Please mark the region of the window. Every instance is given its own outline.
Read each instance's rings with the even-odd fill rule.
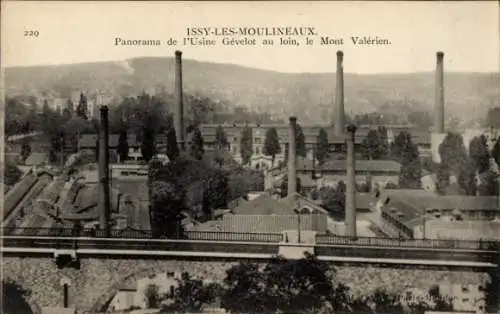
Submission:
[[[254,141],[256,144],[261,144],[262,142],[262,138],[258,137],[256,137]]]

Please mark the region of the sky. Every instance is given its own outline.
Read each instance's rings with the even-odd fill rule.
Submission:
[[[61,64],[118,60],[148,56],[173,56],[175,49],[182,50],[185,59],[234,64],[284,72],[331,72],[335,70],[336,50],[344,50],[344,71],[350,73],[400,73],[430,71],[434,70],[436,50],[445,52],[445,71],[498,72],[500,68],[499,31],[499,5],[497,1],[453,2],[277,2],[113,2],[72,1],[68,2],[34,1],[24,2],[2,1],[2,61],[4,66],[56,65]],[[170,37],[181,41],[186,36],[187,28],[202,27],[220,28],[225,27],[314,27],[318,35],[312,37],[314,45],[305,45],[303,37],[299,46],[281,46],[275,42],[272,47],[259,44],[264,37],[256,37],[257,46],[232,47],[221,45],[222,35],[215,39],[219,42],[214,46],[170,46],[165,43]],[[352,45],[351,37],[379,36],[390,41],[391,45],[373,46]],[[115,46],[115,38],[162,41],[160,46]],[[318,45],[322,36],[343,38],[345,45]],[[38,37],[24,36],[29,30],[38,31]]]

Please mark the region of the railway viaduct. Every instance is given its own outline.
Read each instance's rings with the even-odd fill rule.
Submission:
[[[379,287],[397,293],[409,287],[427,289],[436,284],[470,284],[486,286],[492,279],[498,283],[498,252],[484,250],[438,249],[411,247],[392,247],[385,244],[363,245],[331,244],[310,246],[295,244],[231,241],[153,240],[70,238],[64,240],[46,237],[18,237],[6,236],[4,240],[2,268],[4,279],[13,281],[28,292],[24,297],[31,309],[31,313],[40,313],[43,307],[63,307],[63,291],[61,280],[69,280],[67,293],[68,307],[76,309],[77,313],[94,313],[104,310],[107,303],[122,285],[135,283],[137,279],[165,272],[188,272],[193,275],[217,281],[225,277],[225,271],[242,260],[264,263],[274,254],[290,255],[290,249],[307,250],[312,249],[318,258],[334,264],[340,281],[349,285],[356,295],[368,293]]]

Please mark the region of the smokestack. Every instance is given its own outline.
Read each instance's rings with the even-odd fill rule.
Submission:
[[[296,161],[296,129],[297,117],[289,117],[289,138],[288,161],[288,195],[291,195],[297,192]]]
[[[436,61],[435,84],[435,94],[434,131],[436,133],[444,133],[444,81],[443,64],[444,52],[437,52],[436,57],[437,63]]]
[[[183,96],[182,73],[182,52],[177,50],[175,53],[175,86],[176,104],[174,118],[174,125],[176,136],[177,142],[181,151],[184,149],[184,139],[183,110]]]
[[[343,65],[343,51],[337,51],[337,58],[336,81],[335,109],[334,112],[335,116],[334,121],[334,131],[337,136],[342,136],[344,133],[345,124],[344,103],[344,88]]]
[[[347,127],[346,142],[347,147],[346,170],[346,179],[345,210],[345,215],[346,235],[352,237],[357,237],[356,224],[356,192],[355,169],[354,139],[355,138],[356,126],[354,125],[350,125]]]
[[[99,186],[99,199],[98,204],[100,216],[100,229],[105,231],[105,236],[109,237],[110,203],[110,197],[109,174],[109,149],[108,142],[109,138],[108,129],[108,107],[103,105],[100,109],[100,121],[99,144],[99,160],[98,173],[100,181]]]

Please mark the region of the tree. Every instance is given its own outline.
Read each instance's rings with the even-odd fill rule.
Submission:
[[[146,307],[149,308],[158,308],[160,301],[159,288],[157,285],[153,284],[149,284],[146,288],[144,292],[144,294],[146,301]]]
[[[286,197],[288,194],[288,175],[285,175],[282,181],[280,189],[281,190],[280,194],[282,198]],[[299,177],[297,177],[296,180],[297,183],[296,184],[297,193],[302,193],[302,190],[301,181]]]
[[[346,289],[336,289],[334,274],[335,270],[327,263],[321,262],[315,257],[306,253],[305,257],[299,260],[290,260],[279,257],[272,258],[261,270],[257,264],[243,262],[229,269],[224,280],[227,289],[221,300],[221,307],[234,313],[316,313],[330,302],[337,300],[336,307],[341,304],[340,300],[347,300]]]
[[[154,232],[155,237],[162,236],[174,236],[176,237],[181,236],[182,229],[180,227],[180,222],[182,218],[182,211],[186,209],[186,191],[173,182],[157,181],[152,182],[151,195],[152,217],[153,234]]]
[[[266,278],[263,272],[259,269],[259,265],[255,263],[241,262],[226,271],[226,276],[224,279],[224,283],[226,287],[226,291],[221,298],[221,307],[234,313],[265,313],[267,300],[265,292]]]
[[[488,110],[487,117],[487,126],[496,128],[500,128],[500,107],[493,107]]]
[[[117,152],[119,156],[120,160],[122,164],[128,159],[129,148],[127,134],[126,130],[122,130],[119,135],[117,147]]]
[[[202,279],[197,279],[193,278],[186,272],[181,274],[181,279],[177,279],[178,284],[175,288],[172,297],[174,303],[162,307],[160,313],[184,312],[191,313],[201,313],[203,305],[213,303],[218,295],[220,291],[219,285],[214,283],[204,284]]]
[[[75,109],[74,108],[74,104],[72,100],[70,99],[68,99],[66,103],[66,105],[65,109],[67,113],[71,116],[73,115]]]
[[[50,136],[50,141],[51,147],[50,145],[49,159],[52,163],[58,160],[57,156],[61,156],[59,157],[62,158],[61,153],[62,150],[65,145],[65,141],[64,134],[62,131],[48,135]]]
[[[143,130],[142,137],[141,149],[141,153],[143,158],[146,162],[149,162],[155,154],[155,132],[152,127],[153,126],[146,125]]]
[[[322,201],[323,206],[328,210],[333,213],[338,215],[342,215],[345,211],[345,199],[346,185],[341,179],[338,183],[336,188],[330,187],[322,187],[320,190],[320,197]]]
[[[179,155],[179,147],[178,145],[175,130],[172,126],[167,132],[167,151],[166,153],[170,161],[174,161]]]
[[[220,208],[227,208],[228,203],[229,199],[229,180],[226,174],[222,170],[217,170],[214,175],[208,178],[204,192],[203,197],[203,208],[205,216],[210,218],[213,210]]]
[[[317,159],[321,166],[324,162],[327,156],[329,151],[329,147],[328,136],[325,130],[320,128],[319,133],[317,139],[316,154],[315,158]]]
[[[466,194],[472,193],[474,189],[473,185],[474,181],[473,179],[474,175],[474,166],[468,159],[467,153],[464,145],[462,136],[455,133],[449,132],[438,148],[441,159],[441,163],[442,167],[446,168],[446,172],[458,178],[460,189],[463,194],[468,193]],[[443,186],[443,182],[439,185]]]
[[[391,154],[397,161],[401,163],[401,168],[399,181],[401,188],[411,188],[415,189],[420,188],[422,168],[419,156],[418,146],[413,143],[411,133],[402,130],[396,137],[391,146]]]
[[[489,170],[490,154],[488,150],[488,146],[486,136],[482,135],[478,137],[474,137],[471,141],[469,145],[469,157],[471,160],[475,169],[478,173],[482,173]]]
[[[99,162],[100,150],[100,141],[99,136],[97,136],[95,142],[95,158],[96,162]]]
[[[364,158],[370,160],[378,160],[385,156],[387,152],[387,146],[386,141],[382,136],[380,131],[371,129],[368,133],[366,137],[362,143],[362,153]]]
[[[218,150],[221,150],[228,147],[229,143],[226,135],[221,125],[218,125],[216,129],[215,140]]]
[[[10,279],[5,279],[5,277],[2,281],[2,313],[8,314],[12,314],[23,313],[29,314],[33,313],[33,312],[29,304],[26,300],[29,295],[30,295],[30,291],[26,290],[14,281]]]
[[[88,121],[83,118],[79,116],[76,116],[67,121],[63,126],[63,131],[68,143],[68,146],[71,147],[72,151],[75,152],[78,150],[78,142],[82,134],[91,133],[91,127]]]
[[[191,131],[191,135],[190,148],[189,146],[191,156],[197,160],[201,160],[203,158],[204,152],[204,142],[203,137],[200,130],[198,128],[194,128],[192,132]]]
[[[21,156],[24,162],[30,155],[31,153],[31,147],[28,141],[23,141],[23,143],[21,149]]]
[[[246,165],[250,163],[253,151],[253,137],[252,130],[249,126],[245,126],[242,131],[241,138],[240,148],[240,152],[242,160],[243,165]]]
[[[87,112],[88,108],[87,101],[87,97],[82,92],[80,95],[80,99],[76,109],[76,115],[81,118],[87,120]]]
[[[281,147],[279,141],[278,134],[276,128],[272,127],[273,128],[269,128],[266,132],[264,146],[264,154],[267,156],[271,156],[272,158],[272,165],[274,168],[275,156],[281,152]]]
[[[499,168],[500,170],[500,136],[496,141],[492,150],[492,155],[495,161]]]
[[[297,122],[296,127],[296,133],[295,131],[296,137],[296,152],[297,156],[305,158],[307,154],[307,152],[305,142],[305,136],[301,127]]]
[[[13,185],[19,181],[22,175],[22,171],[16,166],[10,162],[6,162],[5,164],[4,177],[4,183],[7,185]]]
[[[497,174],[490,170],[488,170],[479,175],[480,179],[480,181],[477,187],[477,189],[478,195],[483,196],[493,196],[498,195],[499,188],[498,185],[498,179]]]

